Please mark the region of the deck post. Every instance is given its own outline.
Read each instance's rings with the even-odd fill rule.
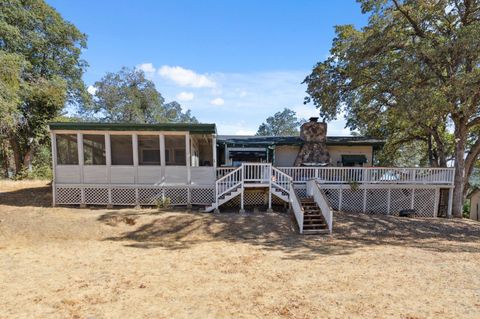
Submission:
[[[244,204],[244,185],[242,181],[241,188],[240,201],[240,205],[241,207],[239,213],[245,213]]]
[[[185,137],[185,146],[186,152],[185,150],[186,158],[187,176],[187,184],[190,185],[191,183],[191,160],[190,151],[191,149],[190,136],[189,132],[186,132]]]
[[[56,136],[55,132],[51,132],[51,137],[52,157],[52,203],[52,207],[56,207],[56,198],[55,173],[57,165],[57,157],[56,140]]]
[[[108,190],[108,201],[107,208],[109,209],[113,208],[112,201],[111,177],[111,137],[110,133],[106,133],[105,136],[105,149],[106,161],[107,177],[107,181],[109,185]]]
[[[339,188],[339,195],[338,210],[341,211],[342,211],[342,207],[343,193],[343,188]]]
[[[435,191],[435,198],[434,207],[434,211],[433,215],[435,219],[436,218],[438,214],[439,198],[440,193],[440,189],[438,188],[436,188]]]
[[[190,133],[186,131],[185,137],[186,157],[187,177],[187,183],[188,187],[187,192],[187,208],[191,208],[192,207],[191,202],[191,195],[190,193],[191,189],[190,184],[191,186],[191,144]]]
[[[165,136],[163,132],[161,132],[160,135],[160,160],[161,168],[160,166],[161,174],[161,183],[165,183],[166,178],[165,177],[165,168],[166,164],[165,151]]]
[[[364,188],[363,197],[363,213],[366,213],[367,205],[367,188]]]
[[[212,164],[215,171],[215,175],[216,177],[217,160],[217,155],[216,142],[216,138],[215,134],[212,134],[212,142],[213,154],[212,152],[213,158],[213,162]]]
[[[387,194],[387,215],[390,215],[391,213],[391,188],[389,188]]]
[[[452,212],[453,196],[453,188],[449,188],[448,204],[447,217],[448,218],[452,218]]]
[[[412,189],[411,206],[411,207],[409,208],[414,209],[415,199],[415,188]]]
[[[81,209],[86,207],[85,200],[85,190],[83,186],[84,182],[84,160],[83,139],[83,134],[81,133],[77,133],[77,137],[78,157],[79,163],[80,181],[81,185],[82,183],[81,192],[81,200],[80,205]]]
[[[134,175],[135,173],[134,180],[136,185],[137,185],[139,181],[138,174],[139,156],[138,158],[138,134],[134,133],[132,137],[133,138],[132,143],[133,150],[133,155]],[[140,208],[139,199],[139,192],[138,187],[135,187],[135,208],[139,209]]]

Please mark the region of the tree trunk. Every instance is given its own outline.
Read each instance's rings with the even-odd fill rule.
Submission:
[[[9,139],[10,145],[12,149],[15,167],[15,175],[18,175],[24,169],[29,166],[31,159],[31,153],[32,149],[30,145],[26,145],[23,149],[15,137],[10,137]]]
[[[467,133],[467,129],[465,121],[454,121],[455,123],[455,176],[453,196],[452,211],[453,216],[458,218],[462,218],[463,214],[464,193],[465,177],[465,148]]]
[[[3,174],[5,178],[8,178],[9,176],[9,165],[10,167],[9,159],[8,148],[6,139],[2,139],[1,144],[2,150],[1,148],[2,154],[2,159],[4,174]]]
[[[10,145],[12,149],[14,162],[15,168],[15,175],[19,173],[22,170],[23,166],[23,161],[21,155],[20,147],[18,143],[15,138],[16,137],[10,137],[9,139]]]

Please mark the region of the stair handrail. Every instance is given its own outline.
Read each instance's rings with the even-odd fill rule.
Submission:
[[[243,168],[244,167],[240,166],[239,167],[217,180],[216,180],[215,184],[216,196],[216,201],[218,205],[218,198],[226,193],[230,191],[237,186],[237,185],[242,183],[243,179],[242,172],[243,174]]]
[[[272,166],[271,169],[272,169],[271,176],[271,183],[273,184],[287,193],[291,193],[289,188],[291,183],[293,183],[293,178],[287,174],[276,168]]]
[[[307,195],[312,196],[314,200],[319,207],[322,214],[327,224],[330,235],[333,230],[333,210],[330,205],[328,201],[320,189],[316,180],[312,179],[307,182]]]
[[[300,234],[304,233],[303,232],[304,212],[304,211],[297,194],[296,194],[293,181],[292,181],[289,186],[290,191],[289,192],[289,201],[298,225]]]

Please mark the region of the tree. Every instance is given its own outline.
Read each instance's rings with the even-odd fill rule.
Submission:
[[[166,122],[197,122],[196,118],[192,116],[189,110],[182,114],[182,106],[176,102],[171,102],[164,105],[164,99],[160,93],[156,89],[154,83],[146,78],[143,71],[136,69],[130,69],[125,67],[116,73],[108,73],[99,81],[94,84],[95,91],[93,107],[89,105],[81,110],[84,116],[91,116],[102,121],[115,122],[151,123]]]
[[[17,174],[30,164],[32,156],[32,152],[36,145],[43,143],[48,139],[46,123],[57,116],[67,102],[73,104],[88,103],[88,94],[81,78],[87,64],[80,57],[81,50],[86,47],[86,36],[79,31],[75,26],[65,20],[51,7],[41,0],[5,0],[0,3],[0,64],[2,68],[0,78],[1,98],[2,133],[12,150]],[[3,112],[8,109],[8,116],[3,117]],[[10,74],[5,78],[6,73]]]
[[[380,132],[390,140],[395,134],[409,141],[418,139],[429,143],[430,151],[438,156],[437,165],[446,166],[448,158],[448,150],[451,139],[449,132],[453,133],[454,143],[453,157],[455,168],[455,184],[453,206],[453,216],[461,217],[467,182],[480,151],[478,128],[480,123],[480,66],[480,9],[478,0],[401,1],[361,0],[362,12],[370,14],[367,26],[360,31],[349,25],[337,27],[330,58],[317,64],[305,81],[308,85],[306,102],[312,101],[320,110],[320,114],[328,119],[334,119],[343,109],[347,115],[347,125],[353,128],[360,128],[370,132]]]
[[[275,113],[274,115],[267,118],[265,122],[260,125],[257,131],[256,136],[278,136],[299,135],[299,126],[306,121],[302,119],[298,119],[295,112],[291,109],[285,108],[283,111]]]

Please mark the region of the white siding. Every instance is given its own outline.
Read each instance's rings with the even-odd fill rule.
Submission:
[[[166,166],[165,169],[165,183],[168,184],[186,184],[187,182],[187,167],[185,166]]]
[[[135,167],[131,166],[111,166],[111,183],[116,184],[114,183],[121,184],[131,184],[135,183]]]
[[[213,167],[191,167],[191,174],[192,184],[201,185],[211,185],[215,183],[215,168]]]
[[[298,146],[293,146],[284,145],[280,146],[275,147],[275,166],[284,167],[292,167],[298,154],[300,147]]]
[[[158,184],[162,182],[162,171],[161,166],[139,166],[138,169],[138,183],[141,184]]]
[[[58,183],[62,183],[66,184],[71,183],[73,184],[82,182],[81,181],[80,176],[80,169],[79,165],[57,165],[55,172],[55,182]]]
[[[336,145],[334,146],[328,146],[327,148],[329,152],[330,156],[330,163],[334,166],[341,166],[342,159],[342,155],[364,155],[367,159],[367,163],[364,164],[364,166],[373,166],[372,161],[372,146],[356,146]]]
[[[332,146],[327,146],[330,156],[330,161],[331,165],[336,166],[341,166],[342,155],[365,155],[368,161],[364,166],[372,166],[372,146],[357,146],[337,145]],[[298,146],[291,146],[284,145],[275,147],[275,166],[284,167],[292,167],[298,154],[300,147]]]
[[[108,183],[107,172],[107,167],[104,165],[84,165],[83,171],[84,173],[84,183],[87,184],[93,184]]]

